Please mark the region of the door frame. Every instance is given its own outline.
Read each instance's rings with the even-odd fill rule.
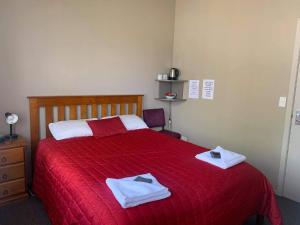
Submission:
[[[291,130],[292,124],[294,120],[293,115],[293,111],[295,100],[296,90],[298,79],[300,79],[300,72],[299,68],[300,64],[300,18],[297,19],[297,26],[294,45],[292,64],[291,72],[290,76],[290,80],[286,111],[285,115],[284,132],[282,140],[281,154],[280,167],[279,172],[277,189],[276,191],[278,195],[283,195],[284,191],[286,172],[287,163],[289,148]]]

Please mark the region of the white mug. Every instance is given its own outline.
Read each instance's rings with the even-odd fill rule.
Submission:
[[[168,80],[168,74],[163,74],[162,77],[163,80]]]
[[[158,74],[157,77],[158,80],[162,80],[163,79],[163,75],[162,74]]]

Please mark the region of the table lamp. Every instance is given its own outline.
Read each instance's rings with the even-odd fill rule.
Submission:
[[[6,123],[10,125],[10,133],[4,137],[7,139],[15,139],[19,136],[17,134],[13,134],[13,125],[17,123],[18,119],[18,115],[16,114],[7,112],[6,114],[5,112]]]

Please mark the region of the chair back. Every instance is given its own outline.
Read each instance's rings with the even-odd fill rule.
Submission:
[[[162,127],[163,130],[165,125],[165,119],[164,110],[163,108],[159,108],[157,109],[149,109],[143,110],[143,118],[145,122],[149,128],[160,127]]]

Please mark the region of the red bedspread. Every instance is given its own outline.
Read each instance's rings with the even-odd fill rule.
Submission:
[[[49,139],[42,140],[39,145],[35,163],[34,190],[38,197],[43,201],[53,225],[182,225],[241,225],[252,215],[259,214],[268,216],[273,225],[282,225],[281,216],[270,184],[263,174],[246,162],[226,170],[223,170],[198,160],[194,157],[197,153],[207,151],[204,148],[163,135],[149,129],[145,129],[98,139],[93,137],[77,138],[60,141]],[[161,183],[169,188],[172,194],[169,198],[127,209],[123,209],[115,199],[112,193],[105,183],[105,178],[120,178],[142,174],[151,172]]]

